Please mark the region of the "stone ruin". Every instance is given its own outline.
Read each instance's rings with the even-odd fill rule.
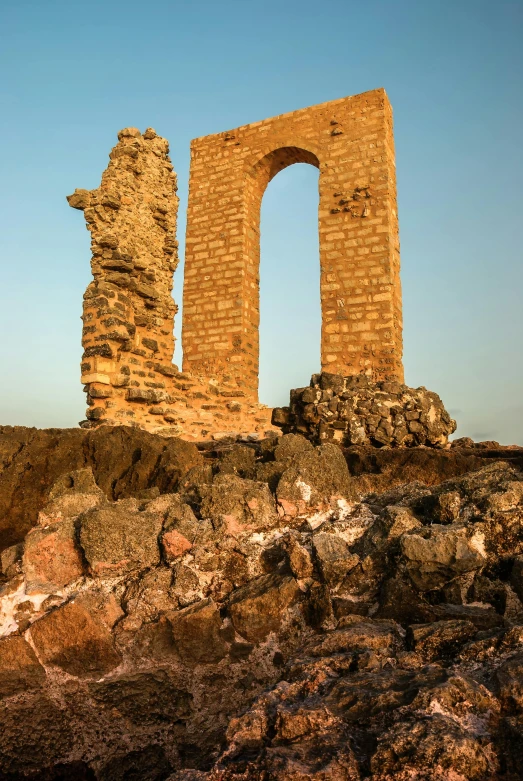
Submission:
[[[321,351],[322,373],[364,381],[367,395],[384,392],[380,383],[403,384],[401,291],[395,169],[391,107],[384,90],[379,89],[243,126],[234,130],[196,139],[192,143],[183,300],[183,371],[173,364],[175,303],[172,298],[173,275],[178,263],[176,225],[178,203],[176,175],[168,155],[168,142],[149,128],[143,134],[133,127],[121,131],[98,190],[77,190],[68,199],[70,206],[83,211],[91,238],[93,280],[84,294],[82,378],[88,401],[87,420],[80,425],[123,424],[198,441],[243,435],[259,438],[271,430],[271,410],[258,402],[260,213],[262,196],[271,178],[288,166],[302,161],[319,168],[319,232],[322,318]],[[309,402],[298,415],[294,396],[290,417],[277,410],[272,423],[287,430],[309,431],[313,439],[327,438],[369,441],[376,445],[434,444],[430,436],[417,437],[412,405],[422,414],[421,391],[411,391],[397,403],[405,405],[393,434],[391,420],[375,421],[369,405],[359,403],[363,434],[346,433],[359,424],[334,414],[332,398],[325,413],[324,388],[313,413]],[[435,440],[443,446],[453,428],[447,420]]]
[[[273,422],[282,428],[284,433],[299,433],[316,444],[335,442],[343,446],[360,445],[403,447],[427,446],[432,447],[446,447],[449,435],[456,430],[456,422],[449,416],[437,394],[422,387],[414,389],[394,381],[371,382],[365,375],[346,377],[327,373],[312,376],[309,387],[292,390],[290,407],[276,408],[273,412]]]
[[[92,280],[85,294],[82,375],[88,396],[88,423],[77,429],[0,429],[0,779],[60,781],[394,781],[520,781],[523,732],[523,448],[448,439],[455,427],[436,393],[403,385],[397,241],[390,108],[381,90],[255,124],[193,143],[184,301],[184,371],[172,365],[175,305],[170,295],[176,264],[176,181],[165,140],[152,131],[122,130],[99,189],[69,196],[71,206],[83,210],[92,236]],[[291,162],[316,160],[320,168],[320,223],[322,279],[322,370],[307,387],[291,391],[290,405],[271,412],[283,436],[260,436],[269,425],[271,411],[257,402],[258,223],[261,194],[271,176]],[[225,430],[252,433],[241,442],[227,442]]]

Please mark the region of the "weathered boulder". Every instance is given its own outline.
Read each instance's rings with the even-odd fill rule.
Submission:
[[[313,536],[312,544],[317,563],[324,581],[333,586],[341,582],[350,570],[354,568],[360,561],[359,555],[350,553],[350,547],[344,539],[334,534],[319,532]]]
[[[338,499],[347,499],[352,496],[350,477],[346,462],[341,451],[336,445],[327,444],[315,449],[302,449],[295,455],[289,457],[290,463],[278,483],[276,494],[278,502],[288,516],[295,515],[310,507],[320,507],[324,505],[335,504]]]
[[[139,429],[122,426],[103,426],[94,430],[76,429],[48,429],[40,430],[21,427],[0,426],[0,550],[21,541],[29,529],[36,524],[38,513],[44,506],[57,479],[62,476],[66,493],[62,495],[61,512],[68,500],[72,505],[80,503],[79,494],[86,493],[92,497],[92,485],[76,471],[91,467],[96,484],[110,500],[135,496],[154,485],[160,493],[173,492],[190,469],[202,463],[202,457],[194,444],[173,438],[163,438]],[[76,472],[76,484],[70,484],[72,472]],[[66,501],[65,494],[73,497]]]
[[[141,511],[134,500],[122,500],[114,504],[88,512],[81,518],[80,542],[92,572],[97,575],[123,572],[133,569],[144,569],[159,563],[160,559],[159,536],[162,529],[163,519],[158,513]]]
[[[260,642],[266,639],[270,633],[278,631],[286,615],[286,611],[297,599],[300,593],[296,581],[290,577],[282,577],[275,574],[269,574],[255,579],[245,586],[236,590],[229,601],[228,610],[235,630],[246,639],[251,642]]]
[[[210,518],[215,529],[224,529],[233,534],[242,530],[260,531],[274,527],[278,520],[274,499],[265,483],[242,479],[234,474],[218,474],[211,485],[204,489],[200,511],[203,518]]]
[[[472,572],[484,566],[487,561],[485,546],[485,534],[480,524],[476,524],[470,528],[459,524],[443,526],[434,525],[425,529],[420,533],[407,533],[401,539],[401,551],[406,563],[407,570],[416,587],[423,591],[439,588],[457,576],[467,572]]]
[[[175,613],[169,613],[169,619],[176,648],[182,660],[188,665],[216,663],[226,655],[226,646],[220,634],[221,621],[219,609],[211,600],[204,600]]]
[[[113,597],[87,595],[80,596],[55,610],[33,624],[30,631],[31,641],[43,663],[58,667],[71,674],[82,677],[104,674],[114,669],[121,662],[121,657],[114,645],[111,629],[115,622],[122,614]]]
[[[27,582],[26,593],[52,592],[60,590],[68,583],[82,577],[84,570],[84,564],[81,550],[78,544],[75,524],[73,520],[68,519],[58,521],[45,526],[37,526],[28,533],[25,540],[22,569]]]

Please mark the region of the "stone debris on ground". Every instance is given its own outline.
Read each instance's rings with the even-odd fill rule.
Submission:
[[[0,480],[12,498],[1,508],[8,528],[11,517],[17,528],[3,537],[0,582],[0,778],[195,781],[511,781],[522,778],[523,709],[523,450],[490,444],[474,448],[469,441],[446,450],[413,447],[399,450],[361,445],[343,449],[329,440],[316,444],[296,432],[245,443],[217,443],[201,447],[132,429],[36,432],[2,428]],[[11,509],[30,463],[42,486],[26,497],[24,523]]]
[[[456,423],[445,409],[439,396],[423,387],[414,389],[393,380],[376,382],[366,375],[344,376],[323,372],[312,376],[309,387],[291,390],[289,407],[277,408],[273,410],[272,422],[286,433],[300,433],[316,444],[324,442],[336,442],[343,446],[358,445],[372,445],[376,447],[407,447],[424,446],[440,448],[447,446],[449,437],[456,429]]]

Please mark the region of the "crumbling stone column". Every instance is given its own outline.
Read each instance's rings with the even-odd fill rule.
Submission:
[[[174,271],[178,263],[177,244],[175,237],[178,202],[176,176],[168,155],[168,142],[149,127],[144,134],[134,128],[126,128],[118,133],[118,143],[113,149],[99,188],[94,190],[77,189],[67,200],[72,207],[83,211],[91,238],[93,280],[84,294],[83,317],[83,354],[81,370],[89,405],[87,416],[90,421],[99,421],[107,417],[125,422],[140,422],[156,411],[165,412],[161,404],[167,399],[165,380],[178,372],[172,364],[174,345],[173,329],[176,307],[171,295]]]

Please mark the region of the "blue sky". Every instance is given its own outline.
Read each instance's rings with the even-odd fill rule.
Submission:
[[[65,198],[75,187],[96,188],[120,127],[152,127],[169,139],[180,186],[179,239],[183,250],[190,139],[288,111],[383,86],[394,107],[401,240],[406,382],[436,390],[459,422],[458,434],[523,444],[523,272],[521,231],[523,208],[523,2],[475,0],[345,0],[341,3],[237,0],[139,3],[132,0],[0,3],[1,172],[0,203],[0,423],[43,426],[73,426],[84,417],[84,398],[79,381],[81,296],[89,280],[89,237],[80,214],[68,208]],[[298,164],[280,173],[268,187],[262,206],[261,325],[261,399],[270,404],[286,403],[289,388],[304,385],[319,367],[319,281],[317,223],[317,170]],[[182,269],[175,276],[175,299],[181,303]]]

